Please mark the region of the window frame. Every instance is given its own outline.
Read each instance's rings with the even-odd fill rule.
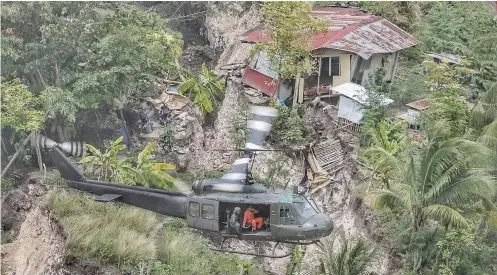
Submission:
[[[340,61],[341,63],[340,56],[332,56],[330,57],[329,58],[329,72],[330,76],[340,76],[341,74]],[[332,69],[336,63],[338,70],[336,75],[335,73]],[[335,61],[337,62],[334,62]]]
[[[201,207],[199,202],[194,201],[190,201],[188,207],[188,215],[195,218],[199,218],[201,214]],[[196,214],[198,215],[192,215],[192,205],[195,205],[195,203],[197,207],[196,210]]]
[[[200,210],[201,210],[200,213],[201,211],[200,215],[202,219],[213,220],[214,220],[215,216],[215,206],[211,204],[205,203],[203,203]],[[211,210],[212,218],[208,218],[210,217],[208,215],[204,215],[204,206],[211,207],[212,207]],[[210,210],[205,210],[206,212]]]

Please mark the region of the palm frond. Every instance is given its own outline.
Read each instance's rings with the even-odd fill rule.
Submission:
[[[460,228],[467,228],[468,224],[465,218],[456,210],[448,206],[444,205],[437,204],[433,204],[423,208],[423,212],[425,216],[452,226]]]
[[[465,174],[443,186],[441,189],[433,188],[425,195],[425,199],[432,202],[448,204],[464,203],[474,198],[484,196],[495,193],[496,185],[497,184],[494,178],[484,169],[475,169],[465,173]]]
[[[364,198],[367,204],[376,209],[383,209],[384,207],[388,207],[393,208],[400,205],[405,206],[409,206],[411,198],[410,190],[410,186],[403,184],[395,184],[395,191],[391,190],[377,189],[371,190]]]

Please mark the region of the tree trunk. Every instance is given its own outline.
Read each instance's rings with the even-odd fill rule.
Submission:
[[[12,164],[13,164],[19,153],[20,149],[16,151],[12,158],[6,166],[2,171],[0,178],[4,178],[3,177],[6,173]],[[32,135],[30,134],[23,142],[22,147],[26,146],[27,144],[30,140]]]

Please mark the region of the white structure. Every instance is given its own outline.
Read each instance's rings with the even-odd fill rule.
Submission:
[[[354,83],[348,82],[349,83],[342,84],[332,88],[332,92],[340,94],[338,106],[338,117],[346,120],[351,122],[355,124],[359,124],[363,117],[363,107],[368,105],[369,100],[368,95],[364,87]],[[387,105],[392,104],[393,100],[382,95],[382,105]]]

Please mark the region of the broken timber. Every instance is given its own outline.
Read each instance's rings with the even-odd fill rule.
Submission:
[[[342,167],[343,160],[344,156],[339,140],[334,139],[332,140],[326,141],[316,145],[312,147],[313,154],[314,154],[319,165],[324,169],[330,174],[332,174]]]

